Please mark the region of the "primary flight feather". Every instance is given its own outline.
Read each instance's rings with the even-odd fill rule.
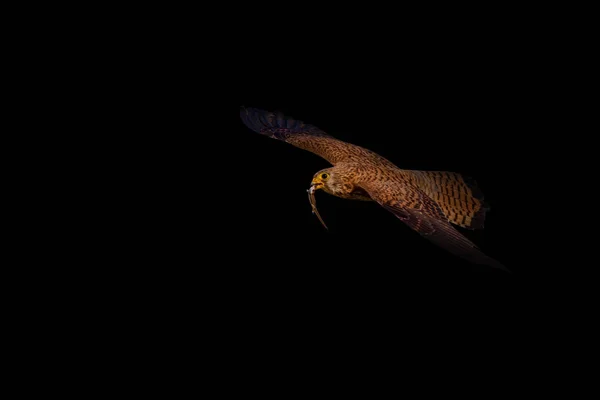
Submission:
[[[508,271],[502,264],[486,255],[473,243],[461,234],[452,224],[471,229],[482,228],[487,209],[483,202],[483,196],[473,181],[457,173],[437,171],[421,171],[400,169],[388,160],[370,150],[334,138],[316,127],[274,112],[242,107],[240,115],[246,126],[259,133],[291,144],[319,155],[334,166],[315,173],[312,181],[310,194],[320,189],[332,195],[347,199],[375,201],[392,213],[407,225],[435,244],[458,256],[477,264],[482,264]]]

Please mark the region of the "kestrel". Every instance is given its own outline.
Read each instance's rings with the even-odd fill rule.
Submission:
[[[469,229],[482,229],[487,209],[483,202],[483,196],[473,180],[452,172],[407,170],[399,168],[383,157],[367,149],[334,138],[316,127],[277,113],[251,108],[241,108],[241,117],[246,126],[259,133],[291,144],[319,155],[334,166],[315,173],[308,194],[320,189],[330,194],[345,199],[374,201],[378,203],[428,240],[454,254],[474,263],[486,265],[508,271],[502,264],[486,255],[473,243],[461,234],[452,224]]]

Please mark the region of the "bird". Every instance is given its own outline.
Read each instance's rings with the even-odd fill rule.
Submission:
[[[310,184],[309,195],[319,190],[343,199],[366,201],[374,201],[394,215],[409,227],[434,244],[459,257],[471,262],[510,272],[503,264],[487,255],[453,226],[471,229],[483,229],[485,217],[489,207],[484,201],[484,196],[474,180],[459,173],[443,171],[426,171],[402,169],[380,155],[363,147],[337,139],[317,127],[289,117],[278,111],[272,112],[256,108],[240,107],[240,115],[243,122],[249,129],[262,135],[285,142],[320,156],[332,165],[315,173]]]

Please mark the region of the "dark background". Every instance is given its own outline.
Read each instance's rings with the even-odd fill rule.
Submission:
[[[396,45],[347,36],[323,44],[323,48],[273,48],[267,43],[245,43],[249,50],[231,92],[238,101],[227,118],[237,119],[227,134],[228,150],[234,153],[229,171],[236,181],[235,195],[225,197],[230,204],[223,240],[232,244],[232,254],[242,254],[242,261],[232,263],[232,276],[257,288],[268,297],[303,302],[337,304],[370,303],[373,309],[430,302],[441,307],[464,298],[471,306],[510,308],[529,298],[541,299],[535,293],[560,287],[555,285],[544,286],[561,267],[541,237],[553,235],[545,208],[551,206],[539,190],[549,188],[548,179],[559,175],[543,160],[553,156],[545,147],[560,130],[554,100],[560,86],[553,84],[552,51],[544,54],[551,43],[508,29],[498,28],[476,32],[453,27],[447,31],[414,31],[408,36],[399,35]],[[315,172],[330,165],[316,155],[258,134],[245,127],[237,115],[239,105],[277,111],[316,126],[335,137],[373,150],[404,169],[455,171],[476,179],[491,207],[483,231],[459,230],[490,256],[505,264],[512,274],[469,263],[432,245],[376,204],[343,200],[318,191],[316,198],[320,212],[330,230],[326,232],[312,212],[305,192]]]
[[[249,30],[236,35],[231,47],[205,37],[177,47],[178,39],[165,42],[166,56],[156,51],[150,40],[152,59],[127,71],[115,63],[120,80],[93,120],[102,123],[89,149],[104,148],[97,166],[108,191],[94,185],[91,198],[100,202],[80,215],[80,223],[98,231],[98,240],[74,231],[82,241],[95,247],[84,255],[99,260],[96,268],[87,268],[83,258],[63,279],[90,282],[79,286],[84,293],[92,286],[100,287],[99,308],[111,303],[126,325],[150,320],[143,334],[172,332],[171,346],[187,335],[205,348],[224,340],[224,348],[257,350],[300,348],[316,341],[353,357],[353,345],[346,339],[387,352],[395,346],[420,352],[422,340],[458,351],[452,334],[467,340],[479,339],[495,346],[507,339],[522,341],[537,318],[566,308],[570,283],[554,278],[573,267],[573,262],[554,260],[557,249],[542,237],[582,233],[567,229],[556,232],[553,221],[571,219],[578,199],[561,174],[568,152],[548,152],[549,139],[572,131],[556,129],[558,115],[550,105],[557,86],[547,63],[538,56],[543,41],[521,36],[508,37],[505,24],[480,35],[480,30],[464,31],[450,20],[451,30],[429,31],[429,27],[381,34],[387,41],[354,28],[320,41],[319,31],[311,30],[321,47],[305,41],[275,43],[281,32],[258,19]],[[483,231],[459,230],[490,256],[504,264],[512,274],[469,263],[431,244],[377,204],[339,199],[320,191],[316,195],[319,210],[330,230],[326,231],[311,211],[306,192],[314,173],[330,165],[314,154],[251,131],[239,119],[240,106],[276,111],[316,126],[336,138],[378,152],[400,168],[459,172],[476,180],[491,207]],[[99,215],[101,230],[87,221],[87,214]],[[254,30],[256,25],[270,29],[264,37]],[[206,42],[219,49],[212,55]],[[539,195],[541,185],[549,194]]]
[[[226,194],[222,198],[229,205],[221,239],[232,245],[226,255],[233,281],[250,290],[252,297],[281,298],[295,302],[370,304],[374,307],[431,301],[437,305],[463,298],[473,305],[507,305],[516,303],[537,287],[536,276],[543,268],[535,252],[531,230],[538,216],[532,210],[535,203],[536,169],[530,166],[532,150],[540,134],[539,123],[546,89],[543,72],[527,61],[530,55],[520,47],[507,48],[471,38],[469,42],[444,43],[442,38],[433,48],[403,48],[396,54],[376,53],[373,58],[325,57],[321,64],[317,55],[298,65],[257,62],[236,81],[239,103],[231,106],[233,125],[225,140],[232,154],[227,171],[234,179],[235,188],[220,180]],[[404,169],[455,171],[476,179],[490,206],[484,230],[472,231],[457,228],[489,255],[510,268],[512,274],[469,263],[429,243],[377,204],[344,200],[320,192],[316,194],[319,210],[330,230],[326,231],[312,214],[306,192],[314,173],[330,164],[312,153],[250,131],[238,118],[239,105],[277,111],[316,126],[337,138],[373,150]]]
[[[106,317],[122,316],[123,325],[149,321],[134,341],[154,333],[160,335],[156,342],[176,345],[187,334],[203,347],[256,349],[258,361],[264,348],[301,348],[312,340],[340,350],[352,358],[354,345],[343,338],[375,348],[382,337],[383,355],[396,345],[422,353],[417,338],[456,350],[460,361],[461,351],[449,334],[456,333],[467,340],[496,337],[492,347],[510,337],[523,341],[526,326],[543,312],[552,316],[568,293],[568,284],[547,277],[574,266],[570,258],[564,264],[554,259],[555,249],[540,237],[555,235],[553,221],[578,219],[580,195],[560,173],[574,153],[548,151],[546,144],[558,132],[566,143],[572,130],[556,130],[557,113],[548,106],[557,88],[554,50],[559,40],[533,28],[530,35],[517,31],[514,24],[503,19],[492,27],[486,14],[475,18],[477,27],[441,14],[442,26],[427,13],[411,27],[409,14],[388,23],[333,17],[350,23],[348,29],[333,28],[328,20],[316,22],[311,18],[295,25],[277,8],[278,20],[263,16],[248,20],[248,27],[234,30],[223,26],[200,35],[184,33],[166,41],[162,32],[153,40],[141,29],[138,40],[124,46],[123,53],[135,59],[139,41],[147,46],[149,57],[132,64],[111,57],[102,72],[85,77],[109,93],[98,109],[75,97],[82,107],[95,113],[78,127],[75,142],[86,137],[89,122],[100,125],[85,151],[75,150],[81,159],[100,149],[96,168],[104,186],[92,185],[92,191],[70,198],[66,206],[81,204],[79,196],[95,202],[76,215],[79,224],[94,231],[94,237],[74,229],[77,241],[63,243],[83,254],[60,280],[83,293],[67,300],[77,304],[92,288],[100,309],[115,304]],[[375,151],[404,169],[457,171],[477,180],[491,207],[484,231],[459,230],[514,273],[508,274],[464,261],[426,241],[377,204],[344,200],[317,192],[318,207],[330,230],[326,231],[311,213],[306,190],[314,173],[330,165],[316,155],[250,131],[239,118],[240,105],[280,112],[318,127],[337,138]],[[299,40],[283,39],[283,32],[298,32]],[[216,340],[200,338],[208,333],[226,343],[215,347]],[[556,234],[583,235],[580,231],[565,229]],[[68,163],[68,170],[79,170],[79,163]],[[143,349],[152,358],[154,343]],[[97,93],[82,83],[82,92]],[[203,22],[195,21],[188,26],[193,30]],[[542,154],[555,163],[538,160]],[[540,196],[539,185],[550,193]],[[89,269],[90,256],[98,264]],[[112,334],[120,339],[121,327]],[[43,266],[53,276],[56,269]],[[86,175],[81,182],[95,181]]]
[[[390,51],[363,40],[360,52],[333,42],[323,48],[278,46],[261,40],[241,40],[234,52],[236,61],[211,65],[222,68],[221,74],[203,73],[199,64],[193,79],[175,74],[171,86],[179,96],[163,96],[162,103],[173,102],[173,114],[155,113],[166,121],[139,142],[153,141],[149,162],[140,167],[140,176],[150,176],[151,196],[157,195],[156,209],[167,224],[165,229],[150,209],[146,223],[154,236],[145,249],[156,269],[150,280],[164,280],[164,290],[193,296],[206,295],[208,302],[245,318],[254,315],[315,315],[326,319],[341,315],[350,317],[359,310],[363,315],[410,312],[424,309],[473,307],[487,315],[501,309],[511,312],[540,287],[539,277],[549,271],[548,264],[540,265],[535,221],[544,217],[536,212],[540,197],[532,194],[541,175],[535,161],[542,131],[540,121],[550,125],[552,116],[544,112],[542,99],[550,89],[543,68],[531,61],[536,49],[523,40],[516,47],[500,36],[455,35],[404,40]],[[240,105],[276,111],[318,127],[336,138],[373,150],[404,169],[455,171],[476,179],[491,206],[483,232],[459,229],[487,254],[505,264],[512,274],[469,263],[434,246],[375,203],[347,201],[319,192],[316,200],[329,231],[312,215],[306,192],[314,173],[330,164],[313,154],[251,131],[239,118]]]

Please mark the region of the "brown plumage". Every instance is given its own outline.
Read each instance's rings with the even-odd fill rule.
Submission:
[[[399,168],[383,157],[367,149],[335,139],[318,128],[276,113],[250,108],[241,108],[241,119],[252,130],[312,152],[326,159],[334,166],[317,172],[312,181],[313,190],[321,189],[330,194],[347,199],[375,201],[395,215],[407,225],[435,244],[471,262],[507,270],[502,264],[486,255],[450,224],[472,229],[482,228],[487,208],[483,202],[483,196],[473,181],[454,172],[404,170]]]

